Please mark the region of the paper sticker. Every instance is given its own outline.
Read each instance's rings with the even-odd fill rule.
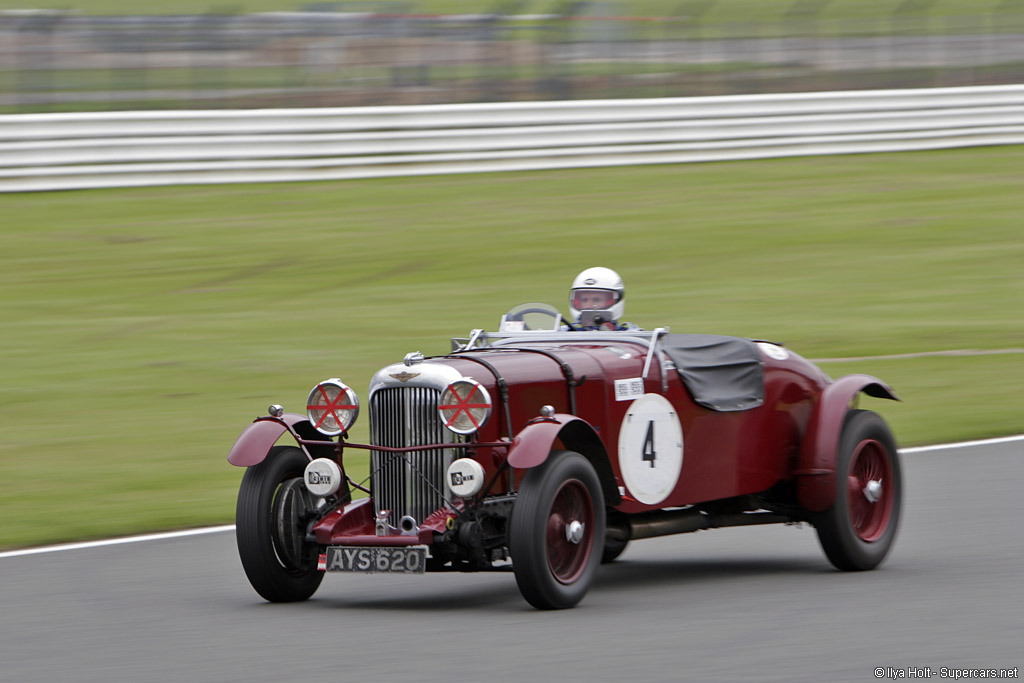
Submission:
[[[615,380],[614,384],[615,392],[615,401],[631,400],[643,396],[644,392],[643,382],[642,378],[632,378],[630,379]]]

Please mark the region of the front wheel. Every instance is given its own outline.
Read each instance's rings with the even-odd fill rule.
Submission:
[[[532,605],[540,609],[560,609],[575,606],[587,592],[600,562],[605,534],[605,507],[600,481],[591,463],[583,455],[568,451],[553,451],[543,464],[527,472],[520,486],[509,524],[509,544],[516,581],[524,598]]]
[[[840,439],[836,468],[837,492],[835,501],[829,509],[817,516],[815,522],[820,542],[827,557],[836,568],[847,571],[869,570],[879,565],[888,553],[895,539],[902,505],[902,475],[894,438],[884,420],[875,412],[854,409],[847,414]]]
[[[319,548],[305,540],[306,526],[315,512],[315,500],[303,484],[303,473],[308,460],[299,448],[278,446],[271,449],[265,460],[247,469],[241,483],[236,510],[236,540],[242,565],[250,582],[259,595],[271,602],[293,602],[307,599],[316,591],[324,575],[317,568]]]

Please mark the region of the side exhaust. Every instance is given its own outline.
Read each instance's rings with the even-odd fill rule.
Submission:
[[[714,528],[782,523],[794,521],[790,516],[769,512],[746,512],[710,513],[694,508],[687,508],[678,510],[661,510],[633,515],[626,521],[608,525],[607,536],[616,540],[625,541],[694,532]]]

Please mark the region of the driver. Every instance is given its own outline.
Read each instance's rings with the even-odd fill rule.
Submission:
[[[624,283],[618,273],[606,267],[591,267],[580,272],[573,282],[570,297],[570,310],[574,324],[580,324],[582,312],[588,310],[609,311],[612,320],[600,326],[600,329],[637,329],[632,324],[619,322],[624,312]],[[596,329],[594,326],[584,329]]]

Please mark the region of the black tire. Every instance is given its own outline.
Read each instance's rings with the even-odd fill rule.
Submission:
[[[624,552],[629,543],[629,541],[610,538],[606,538],[602,553],[601,564],[607,564],[613,562]]]
[[[873,569],[885,559],[896,537],[902,504],[902,475],[895,440],[885,421],[876,413],[864,410],[851,410],[846,416],[840,439],[836,470],[836,500],[830,508],[814,518],[821,545],[830,562],[841,571],[857,571]],[[871,481],[880,484],[873,490],[868,490]]]
[[[508,540],[516,581],[524,598],[532,605],[540,609],[561,609],[575,606],[583,598],[590,586],[600,561],[605,535],[605,511],[602,487],[593,466],[583,455],[569,451],[553,451],[543,464],[527,472],[520,486],[509,524]],[[569,539],[572,521],[581,523],[575,528],[579,538]]]
[[[613,562],[624,552],[629,543],[629,540],[614,538],[609,534],[615,526],[620,533],[624,531],[628,533],[629,525],[628,517],[612,508],[606,510],[606,536],[602,553],[601,564],[607,564]]]
[[[236,538],[240,559],[248,579],[258,594],[270,602],[294,602],[308,599],[320,585],[324,574],[317,569],[319,547],[306,541],[306,516],[313,504],[313,497],[303,485],[302,476],[308,460],[299,448],[278,446],[271,449],[264,461],[247,469],[241,482],[236,511]]]

